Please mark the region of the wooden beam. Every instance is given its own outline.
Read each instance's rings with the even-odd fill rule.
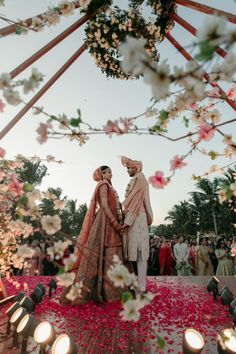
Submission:
[[[196,28],[195,28],[185,20],[176,13],[173,16],[173,18],[175,21],[189,32],[195,36],[196,36],[197,32]],[[227,54],[227,52],[218,46],[215,49],[215,53],[216,51],[220,56],[224,58]]]
[[[236,24],[236,15],[226,12],[222,10],[216,9],[212,7],[198,3],[194,1],[190,0],[176,0],[176,4],[186,7],[191,8],[195,10],[206,14],[213,15],[225,16],[228,21]]]
[[[173,36],[168,33],[167,32],[166,37],[175,48],[183,55],[185,59],[189,61],[193,61],[198,65],[199,65],[194,59],[179,43]],[[236,104],[230,99],[227,96],[223,89],[216,83],[214,83],[210,82],[210,79],[208,73],[207,74],[204,70],[203,77],[213,88],[218,88],[220,95],[222,95],[227,103],[232,107],[235,112],[236,110]]]
[[[15,24],[14,24],[4,27],[0,29],[0,36],[2,37],[7,36],[16,32],[16,29],[19,24],[17,23]],[[42,20],[43,16],[48,12],[44,12],[32,17],[25,19],[21,21],[24,22],[29,26],[33,23],[32,22],[33,17],[40,17]],[[79,8],[80,6],[79,1],[74,1],[75,9]],[[58,14],[61,15],[63,14]]]
[[[86,44],[83,44],[67,61],[51,78],[40,90],[22,109],[3,129],[0,133],[0,140],[10,131],[25,114],[41,97],[60,77],[86,49]]]
[[[60,34],[48,43],[26,60],[17,67],[10,72],[11,78],[14,78],[22,72],[27,68],[33,63],[49,51],[68,36],[85,23],[90,17],[89,15],[84,15],[84,16],[73,24]]]

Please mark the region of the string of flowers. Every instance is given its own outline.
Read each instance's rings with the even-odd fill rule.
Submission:
[[[11,20],[1,15],[1,19],[11,24],[15,24],[15,34],[19,35],[28,33],[28,31],[36,31],[34,32],[42,31],[46,26],[48,27],[56,25],[60,22],[60,16],[69,16],[74,14],[74,10],[80,6],[80,1],[76,0],[77,1],[71,1],[62,0],[55,6],[49,6],[47,11],[42,14],[34,17],[29,21],[24,20],[16,21]],[[2,1],[0,5],[4,5],[4,1]]]

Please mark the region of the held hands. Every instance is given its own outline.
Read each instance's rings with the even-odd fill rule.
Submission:
[[[128,225],[124,224],[118,224],[117,229],[117,230],[120,234],[124,234],[122,233],[127,230],[129,227]]]

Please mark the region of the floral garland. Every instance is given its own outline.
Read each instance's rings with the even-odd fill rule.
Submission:
[[[173,17],[174,11],[175,13],[176,7],[175,0],[146,0],[147,5],[151,7],[152,9],[152,14],[156,16],[155,25],[159,27],[160,27],[160,32],[164,39],[165,33],[170,32],[174,25]],[[136,9],[146,1],[144,0],[130,0],[130,6]]]
[[[110,77],[122,79],[133,79],[135,76],[124,72],[120,67],[121,59],[121,55],[118,49],[118,46],[125,41],[126,36],[137,38],[146,38],[146,43],[145,47],[153,61],[158,61],[159,56],[155,47],[155,43],[164,39],[160,32],[161,28],[155,24],[147,21],[136,11],[128,11],[122,10],[117,7],[113,9],[108,9],[105,13],[100,13],[92,19],[89,22],[85,30],[87,38],[86,41],[89,47],[89,51],[95,59],[97,65],[107,77]]]

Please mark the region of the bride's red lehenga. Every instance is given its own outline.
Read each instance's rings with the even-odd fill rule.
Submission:
[[[61,302],[75,304],[80,304],[85,303],[91,300],[100,302],[107,301],[112,301],[120,298],[123,289],[114,286],[107,276],[108,269],[113,262],[113,256],[117,255],[121,261],[123,261],[122,240],[118,231],[121,213],[117,194],[110,183],[106,181],[99,181],[96,188],[84,221],[82,229],[77,241],[78,253],[78,258],[75,266],[78,266],[75,282],[83,281],[82,295],[71,302],[66,298],[66,294],[69,292],[70,288],[65,288],[61,298]]]

